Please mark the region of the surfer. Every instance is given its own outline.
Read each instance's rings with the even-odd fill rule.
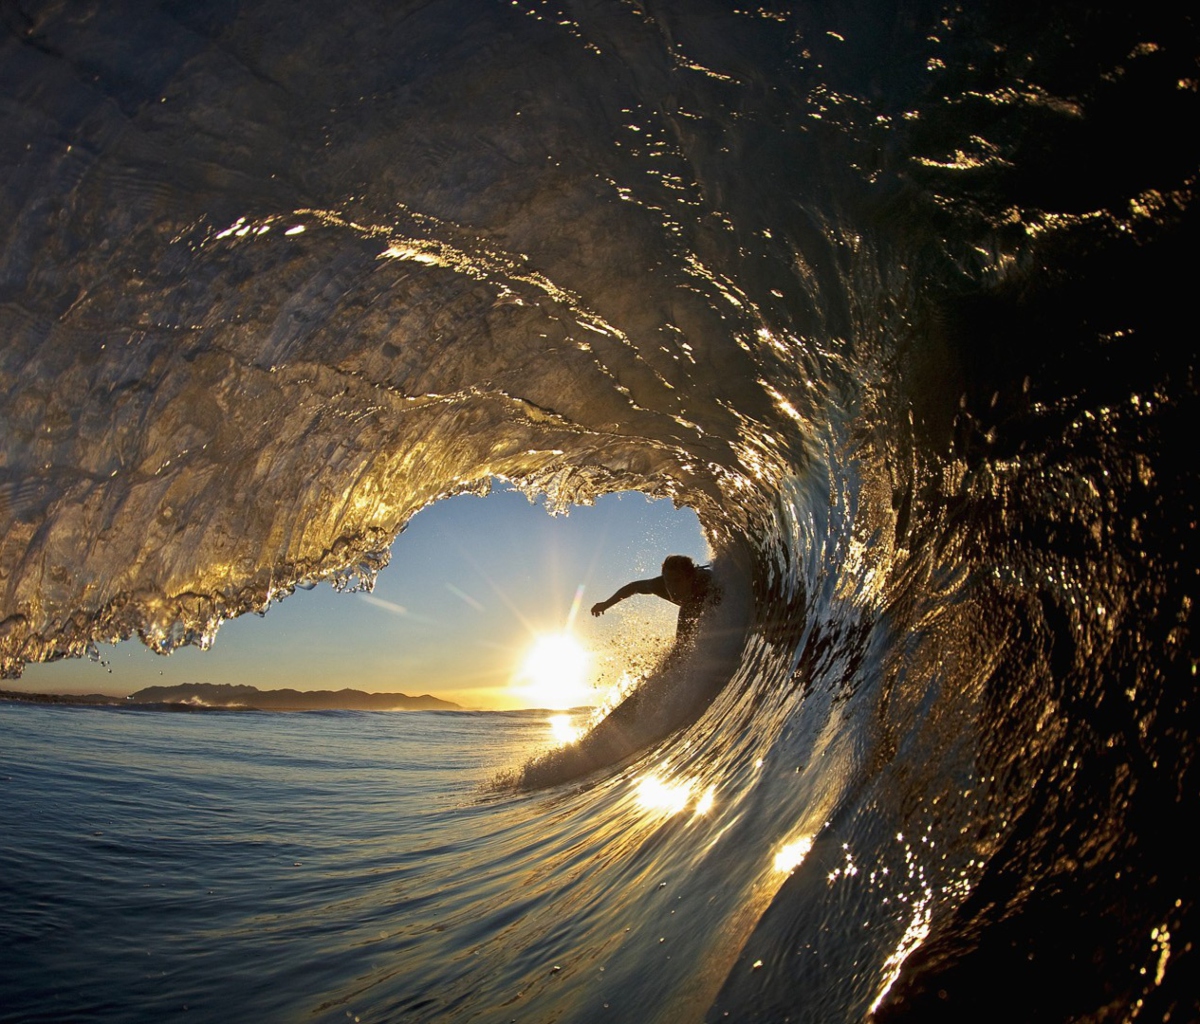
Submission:
[[[654,578],[633,581],[623,586],[606,600],[594,604],[591,609],[592,616],[600,616],[611,606],[636,594],[651,594],[676,604],[680,609],[677,622],[676,643],[689,642],[694,638],[698,625],[700,614],[709,598],[716,598],[711,569],[705,566],[697,566],[690,557],[680,555],[670,555],[663,561],[661,575]]]

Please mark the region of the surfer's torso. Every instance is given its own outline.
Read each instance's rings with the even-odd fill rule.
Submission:
[[[676,631],[676,639],[689,639],[694,635],[701,612],[710,599],[716,597],[716,589],[713,584],[711,568],[697,566],[685,585],[670,586],[663,575],[649,579],[637,580],[625,585],[616,595],[621,599],[634,594],[650,594],[671,602],[680,608]]]

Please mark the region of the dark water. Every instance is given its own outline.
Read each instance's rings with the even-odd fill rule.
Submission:
[[[606,1000],[631,1020],[1191,1020],[1200,1016],[1195,973],[1195,859],[1183,835],[1196,814],[1193,605],[1196,575],[1195,350],[1191,294],[1200,89],[1194,16],[1165,6],[861,4],[517,3],[4,5],[0,349],[0,653],[7,670],[136,633],[157,649],[211,641],[219,622],[317,577],[370,578],[406,517],[431,499],[503,477],[564,503],[631,487],[693,506],[726,570],[754,597],[732,678],[693,723],[634,761],[582,782],[480,804],[494,829],[527,812],[556,844],[488,874],[494,916],[441,944],[454,1001],[409,1001],[395,949],[357,974],[373,1019],[600,1020]],[[640,778],[652,768],[713,804],[631,827]],[[691,924],[666,928],[672,896],[694,909]],[[537,914],[518,895],[530,874],[543,886]],[[283,955],[267,973],[305,972]],[[103,1018],[102,996],[76,1013]]]

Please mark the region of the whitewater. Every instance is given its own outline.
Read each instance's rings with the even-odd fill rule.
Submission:
[[[119,2],[5,4],[0,59],[0,672],[137,637],[158,652],[220,643],[220,624],[318,582],[369,588],[413,514],[437,499],[506,482],[561,509],[631,489],[695,509],[731,599],[711,615],[655,729],[532,772],[545,724],[519,715],[172,715],[3,706],[4,1020],[219,1019],[433,1021],[1194,1021],[1197,862],[1181,831],[1200,809],[1195,757],[1196,408],[1193,279],[1200,91],[1195,17],[1168,5],[863,3],[573,2]]]

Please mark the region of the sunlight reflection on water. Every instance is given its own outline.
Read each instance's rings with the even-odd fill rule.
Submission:
[[[642,809],[662,813],[670,816],[683,811],[694,798],[693,813],[702,817],[712,809],[715,795],[715,786],[711,786],[697,794],[698,782],[691,778],[672,780],[654,773],[641,776],[636,783],[636,801]]]
[[[548,721],[553,739],[558,746],[566,746],[577,741],[582,734],[583,730],[573,725],[572,717],[566,714],[551,716]]]

